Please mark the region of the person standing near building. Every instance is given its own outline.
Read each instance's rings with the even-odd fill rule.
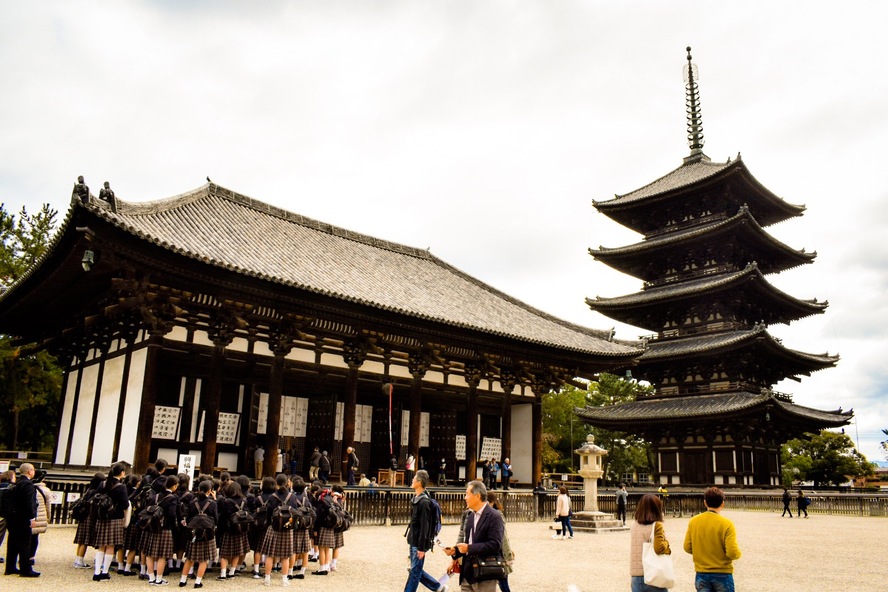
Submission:
[[[265,451],[262,445],[258,444],[254,452],[255,479],[262,479],[263,475],[263,467],[264,461]]]
[[[412,483],[413,478],[415,469],[415,458],[412,454],[408,453],[406,457],[405,464],[405,483]]]
[[[446,468],[447,466],[446,459],[442,457],[438,464],[437,471],[437,485],[440,487],[447,487]]]
[[[782,500],[783,506],[783,512],[781,517],[784,517],[788,512],[791,519],[793,516],[790,505],[791,503],[791,496],[789,493],[787,488],[783,488]]]
[[[329,477],[331,469],[331,465],[329,460],[327,451],[322,451],[320,460],[319,465],[318,477],[321,482],[326,485],[329,480]]]
[[[505,457],[501,464],[501,482],[503,490],[509,491],[510,486],[510,479],[513,474],[512,467],[509,457]]]
[[[435,530],[433,503],[426,489],[429,483],[429,477],[427,471],[421,470],[415,474],[410,486],[414,491],[415,495],[411,503],[411,518],[406,534],[409,550],[410,569],[404,592],[416,592],[420,583],[430,590],[444,589],[433,576],[424,571],[424,562],[425,554],[431,550],[434,544]]]
[[[351,486],[355,486],[355,472],[359,465],[359,460],[353,447],[349,446],[347,449],[347,485]]]
[[[625,483],[620,483],[616,493],[617,519],[622,521],[622,525],[626,526],[626,514],[628,498],[628,494],[625,488]]]
[[[707,510],[690,519],[683,546],[686,553],[692,554],[696,574],[695,589],[702,592],[734,592],[733,567],[732,562],[738,560],[742,554],[737,542],[735,527],[731,521],[721,515],[725,502],[724,492],[716,487],[709,487],[704,494],[704,504]]]
[[[315,446],[312,454],[309,460],[310,467],[309,470],[309,482],[312,482],[318,479],[320,465],[320,461],[322,456],[319,450],[319,447]]]
[[[35,467],[29,463],[23,463],[19,469],[19,474],[12,491],[12,503],[13,511],[12,515],[7,517],[7,527],[9,538],[7,545],[7,554],[5,575],[13,575],[17,574],[22,577],[39,577],[40,573],[33,570],[30,562],[31,530],[36,524],[37,510],[36,490],[31,480],[35,475]]]
[[[12,485],[15,481],[15,470],[7,470],[0,473],[0,490],[6,489]],[[7,527],[6,519],[0,516],[0,545],[1,547],[6,537]],[[6,560],[2,557],[0,557],[0,565]]]

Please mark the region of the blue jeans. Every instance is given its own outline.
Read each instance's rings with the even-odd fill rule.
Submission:
[[[735,592],[733,574],[719,573],[704,573],[696,572],[695,589],[699,592]]]
[[[631,576],[631,592],[667,592],[667,589],[653,586],[646,584],[643,576]]]
[[[410,560],[411,564],[408,579],[405,585],[404,592],[416,592],[420,583],[430,590],[437,591],[439,587],[438,581],[433,577],[423,570],[424,564],[424,558],[418,558],[418,548],[410,546]]]
[[[570,516],[560,516],[559,519],[562,525],[562,535],[567,536],[573,536],[573,532],[572,527],[570,520]]]

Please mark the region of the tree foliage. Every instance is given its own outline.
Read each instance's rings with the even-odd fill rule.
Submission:
[[[622,433],[589,426],[573,414],[573,409],[578,407],[611,405],[635,400],[637,395],[649,392],[653,388],[609,374],[601,374],[598,381],[589,383],[586,389],[568,386],[544,396],[542,404],[543,426],[543,443],[542,458],[544,467],[554,472],[571,470],[573,451],[585,441],[588,434],[594,435],[596,444],[608,451],[603,463],[604,479],[614,482],[620,481],[623,473],[637,471],[649,471],[651,464],[649,444],[638,438]]]
[[[45,351],[39,351],[32,345],[13,344],[8,336],[0,336],[0,404],[6,413],[0,414],[0,444],[9,449],[46,449],[52,446],[62,378],[62,373],[54,358]],[[57,212],[46,203],[38,213],[31,215],[23,207],[18,216],[7,213],[4,204],[0,204],[0,286],[7,288],[22,276],[47,250],[55,227]]]
[[[880,444],[882,449],[885,454],[885,457],[887,461],[888,459],[888,440],[884,441],[883,440]],[[888,429],[883,429],[882,431],[887,437],[888,435]]]
[[[783,445],[781,453],[785,484],[790,484],[794,481],[813,481],[814,486],[840,485],[855,477],[873,475],[874,467],[855,447],[851,438],[844,434],[825,430],[817,434],[807,434],[802,438],[793,439]]]

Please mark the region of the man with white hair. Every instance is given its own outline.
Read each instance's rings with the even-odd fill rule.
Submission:
[[[11,516],[7,517],[7,527],[9,535],[7,546],[7,557],[5,575],[13,575],[17,574],[22,577],[39,577],[40,573],[33,570],[30,562],[31,542],[31,529],[36,525],[37,509],[36,495],[34,485],[31,480],[35,474],[35,467],[29,463],[24,463],[20,466],[19,475],[14,486],[12,502],[13,512]]]

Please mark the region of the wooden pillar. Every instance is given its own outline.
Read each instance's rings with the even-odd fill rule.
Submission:
[[[501,461],[511,456],[511,407],[512,393],[516,384],[514,378],[505,375],[500,382],[504,391],[501,414],[502,418],[501,452],[500,459]]]
[[[133,460],[134,472],[140,473],[145,471],[151,462],[150,458],[155,406],[159,389],[159,373],[160,357],[162,350],[162,336],[166,332],[152,331],[148,340],[146,355],[145,369],[135,447],[135,452]]]
[[[410,391],[410,412],[409,423],[408,452],[414,456],[414,473],[418,465],[420,442],[420,436],[422,405],[422,376],[425,374],[414,373]]]
[[[533,483],[541,482],[542,468],[542,412],[542,393],[536,391],[532,406],[532,479]]]
[[[359,344],[352,343],[346,346],[343,357],[348,366],[348,373],[346,379],[343,419],[343,428],[341,452],[341,475],[345,478],[347,474],[347,468],[348,456],[347,451],[348,447],[354,447],[355,443],[356,410],[357,402],[358,378],[359,369],[366,358],[366,348]]]
[[[281,419],[285,357],[289,350],[281,348],[275,348],[270,372],[269,383],[268,407],[265,440],[265,453],[263,465],[262,477],[274,477],[277,471],[277,460],[279,452],[278,446],[280,441],[280,423]]]
[[[201,473],[212,474],[216,465],[218,422],[222,391],[222,370],[224,365],[225,345],[220,340],[214,339],[209,379],[207,385],[207,391],[206,396],[201,396],[204,409],[204,421],[203,438],[201,446]]]
[[[467,367],[465,373],[465,379],[469,387],[466,410],[467,414],[466,457],[466,482],[476,479],[477,469],[478,441],[477,439],[478,427],[478,397],[477,388],[480,383],[481,373],[477,368],[473,368]]]

